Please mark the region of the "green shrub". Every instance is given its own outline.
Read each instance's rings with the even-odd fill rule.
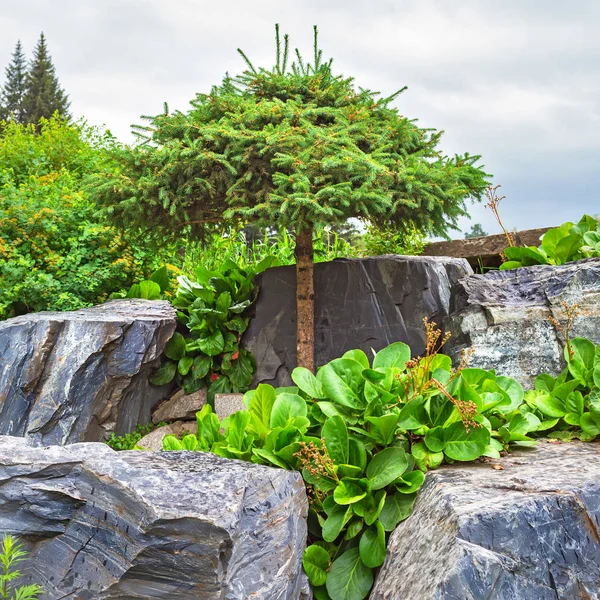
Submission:
[[[411,229],[404,229],[397,227],[380,227],[370,224],[368,227],[363,239],[365,248],[365,255],[370,256],[376,256],[388,254],[413,255],[420,255],[423,251],[424,247],[427,242],[427,237],[425,234],[414,227]]]
[[[18,543],[17,539],[11,535],[4,535],[0,552],[0,560],[1,564],[0,573],[0,597],[4,600],[36,600],[43,592],[43,588],[36,584],[14,587],[13,582],[22,576],[21,572],[14,568],[26,558],[27,552],[23,550],[22,545]]]
[[[569,222],[563,224],[557,228],[551,229],[544,234],[539,247],[526,247],[512,246],[505,249],[504,253],[507,260],[500,266],[500,270],[505,270],[540,264],[559,265],[585,258],[600,257],[600,221],[585,214],[577,224]]]
[[[136,279],[142,278],[148,273],[156,259],[149,253],[137,246],[124,234],[98,220],[95,215],[96,210],[84,191],[82,181],[86,175],[99,169],[107,160],[104,148],[112,142],[110,136],[102,136],[82,125],[70,125],[55,118],[49,121],[42,120],[39,135],[33,126],[7,124],[0,135],[0,319],[31,311],[76,309],[104,301],[112,291],[127,287]]]
[[[244,315],[257,296],[253,281],[256,275],[274,263],[272,255],[248,270],[241,269],[229,259],[222,261],[219,270],[210,271],[203,267],[195,268],[195,282],[184,276],[178,278],[179,285],[173,304],[177,310],[180,331],[175,332],[165,349],[166,360],[150,379],[154,385],[163,385],[174,380],[189,394],[207,386],[207,401],[212,402],[215,393],[241,392],[247,390],[257,367],[254,358],[250,352],[240,347],[241,336],[248,326],[249,318]],[[149,284],[147,290],[151,294],[150,282],[141,282]],[[160,287],[155,284],[154,293]]]

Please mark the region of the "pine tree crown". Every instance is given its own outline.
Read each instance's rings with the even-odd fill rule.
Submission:
[[[392,104],[405,87],[387,97],[356,86],[352,78],[334,74],[331,60],[324,60],[315,26],[312,62],[305,60],[296,48],[292,63],[288,35],[282,37],[276,25],[276,61],[272,68],[256,68],[243,51],[238,50],[247,68],[238,76],[225,78],[207,94],[198,94],[187,112],[165,110],[155,117],[144,117],[147,124],[135,128],[140,140],[133,146],[123,146],[115,155],[115,168],[94,178],[89,184],[93,196],[120,224],[139,227],[157,236],[190,234],[198,237],[225,224],[252,222],[295,229],[341,223],[352,217],[399,227],[414,227],[436,234],[444,234],[448,227],[454,227],[459,216],[466,214],[465,202],[469,197],[480,199],[489,177],[478,164],[480,157],[467,154],[446,158],[438,148],[442,132],[418,127],[417,122],[402,116]]]

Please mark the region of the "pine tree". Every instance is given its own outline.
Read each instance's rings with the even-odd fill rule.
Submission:
[[[68,117],[69,102],[68,97],[60,86],[52,61],[47,48],[45,36],[41,33],[27,77],[27,89],[24,100],[25,118],[27,123],[37,124],[42,117],[49,119],[56,112],[62,117]]]
[[[276,64],[272,69],[256,68],[240,49],[247,68],[239,77],[227,77],[207,94],[198,94],[189,112],[164,113],[147,119],[148,125],[141,128],[142,143],[121,148],[114,156],[121,168],[97,175],[89,185],[95,199],[119,225],[145,229],[149,236],[201,236],[231,223],[241,227],[248,223],[286,228],[296,233],[297,313],[297,364],[314,370],[313,230],[321,224],[340,225],[353,216],[382,225],[409,227],[439,235],[466,213],[465,200],[470,196],[481,199],[488,177],[478,165],[479,156],[445,157],[437,148],[442,133],[418,127],[415,122],[400,115],[390,104],[402,90],[383,99],[372,91],[356,88],[353,79],[333,74],[331,60],[325,62],[314,31],[314,59],[309,63],[295,50],[296,61],[290,65],[288,35],[281,39],[276,26]]]
[[[471,232],[465,232],[465,239],[471,239],[479,237],[483,237],[489,234],[483,230],[482,225],[478,223],[471,226]]]
[[[21,124],[25,122],[24,101],[26,90],[27,67],[26,58],[22,50],[22,46],[20,40],[16,44],[15,50],[12,56],[12,60],[5,70],[6,82],[2,89],[0,100],[0,118],[7,121],[13,121]]]

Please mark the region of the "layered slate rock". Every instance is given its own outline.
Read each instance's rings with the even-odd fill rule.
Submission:
[[[402,341],[409,344],[416,355],[423,353],[425,342],[423,318],[428,317],[439,322],[449,313],[450,289],[457,280],[473,272],[467,262],[463,259],[390,255],[363,259],[341,259],[315,265],[315,359],[318,366],[338,357],[348,350],[358,348],[370,353],[370,348],[378,350],[393,342]],[[290,372],[296,365],[296,277],[294,265],[269,269],[258,277],[259,295],[254,309],[255,314],[243,339],[244,344],[255,356],[258,367],[254,383],[264,382],[280,385],[290,385]]]
[[[564,367],[563,353],[564,336],[549,319],[553,317],[564,327],[566,319],[564,303],[570,307],[578,306],[577,313],[571,332],[571,337],[579,336],[586,337],[596,343],[600,343],[600,259],[589,259],[558,266],[534,266],[505,271],[493,271],[483,275],[475,275],[461,279],[453,290],[451,314],[446,324],[452,335],[447,350],[457,361],[463,347],[473,347],[474,352],[469,366],[496,370],[498,374],[513,377],[526,387],[531,387],[536,375],[546,372],[557,375]]]
[[[307,503],[303,481],[298,473],[221,458],[208,453],[170,452],[155,454],[141,451],[115,452],[103,444],[77,444],[65,447],[33,448],[26,439],[0,436],[0,531],[19,535],[31,551],[26,564],[26,579],[44,586],[46,599],[76,598],[80,600],[135,599],[167,598],[171,600],[186,599],[276,600],[307,598],[306,581],[302,571],[301,559],[306,540]]]
[[[456,465],[428,473],[425,484],[419,492],[413,514],[396,529],[388,542],[388,556],[378,576],[370,598],[374,600],[448,600],[453,599],[528,600],[584,599],[597,600],[600,596],[600,448],[598,443],[541,444],[535,450],[518,452],[498,461],[504,469],[496,471],[487,463]]]
[[[144,424],[150,421],[152,407],[168,390],[151,386],[147,378],[158,364],[165,345],[176,328],[176,312],[167,301],[120,300],[73,312],[42,312],[20,316],[0,323],[0,434],[30,437],[42,444],[63,444],[81,441],[100,441],[111,432],[122,433],[134,430],[138,423]]]

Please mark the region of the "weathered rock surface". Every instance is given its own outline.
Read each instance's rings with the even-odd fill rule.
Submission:
[[[388,556],[378,576],[370,598],[374,600],[447,600],[453,599],[490,600],[597,600],[600,595],[600,444],[542,444],[529,451],[519,451],[495,462],[501,463],[505,470],[493,470],[490,464],[466,464],[443,468],[429,473],[416,501],[413,514],[394,531],[388,545]]]
[[[171,397],[160,403],[152,412],[152,420],[154,423],[167,422],[181,419],[186,420],[195,420],[196,413],[206,404],[206,398],[207,392],[206,387],[191,394],[185,394],[184,390],[179,390]]]
[[[600,344],[600,259],[590,259],[558,266],[535,266],[506,271],[493,271],[483,275],[474,275],[461,279],[453,290],[450,316],[446,327],[453,333],[446,350],[457,360],[463,347],[472,346],[475,350],[469,366],[496,370],[499,374],[513,377],[527,387],[531,387],[536,375],[545,372],[556,374],[564,368],[563,354],[564,338],[548,318],[554,316],[564,327],[565,317],[563,302],[570,306],[578,305],[578,312],[571,330],[571,337],[582,336]]]
[[[416,355],[424,352],[424,335],[423,318],[428,317],[439,322],[449,313],[450,288],[460,278],[473,272],[464,259],[390,255],[363,259],[342,259],[315,265],[315,359],[318,366],[342,355],[346,351],[357,347],[369,353],[371,348],[377,350],[396,341],[408,342]],[[266,382],[278,385],[291,385],[290,373],[296,365],[296,325],[295,266],[268,269],[256,279],[260,290],[255,307],[255,314],[243,338],[243,343],[255,356],[258,367],[254,383]]]
[[[243,394],[235,393],[225,394],[227,393],[217,393],[214,397],[214,410],[220,420],[225,418],[238,411],[247,409],[243,401]]]
[[[67,598],[86,600],[167,598],[172,599],[303,599],[306,586],[301,564],[306,535],[307,502],[300,474],[222,458],[206,453],[171,452],[156,454],[138,451],[116,453],[103,444],[76,444],[71,446],[31,447],[26,439],[0,436],[0,531],[22,536],[31,550],[25,571],[27,580],[44,585],[47,600]]]
[[[176,324],[176,313],[168,302],[139,300],[118,300],[91,308],[68,312],[42,312],[20,316],[0,323],[0,434],[30,437],[42,444],[63,444],[81,441],[99,441],[113,431],[118,434],[133,431],[138,423],[143,424],[150,422],[151,408],[168,390],[151,386],[148,381],[149,374],[159,363],[165,344],[173,334]]]

